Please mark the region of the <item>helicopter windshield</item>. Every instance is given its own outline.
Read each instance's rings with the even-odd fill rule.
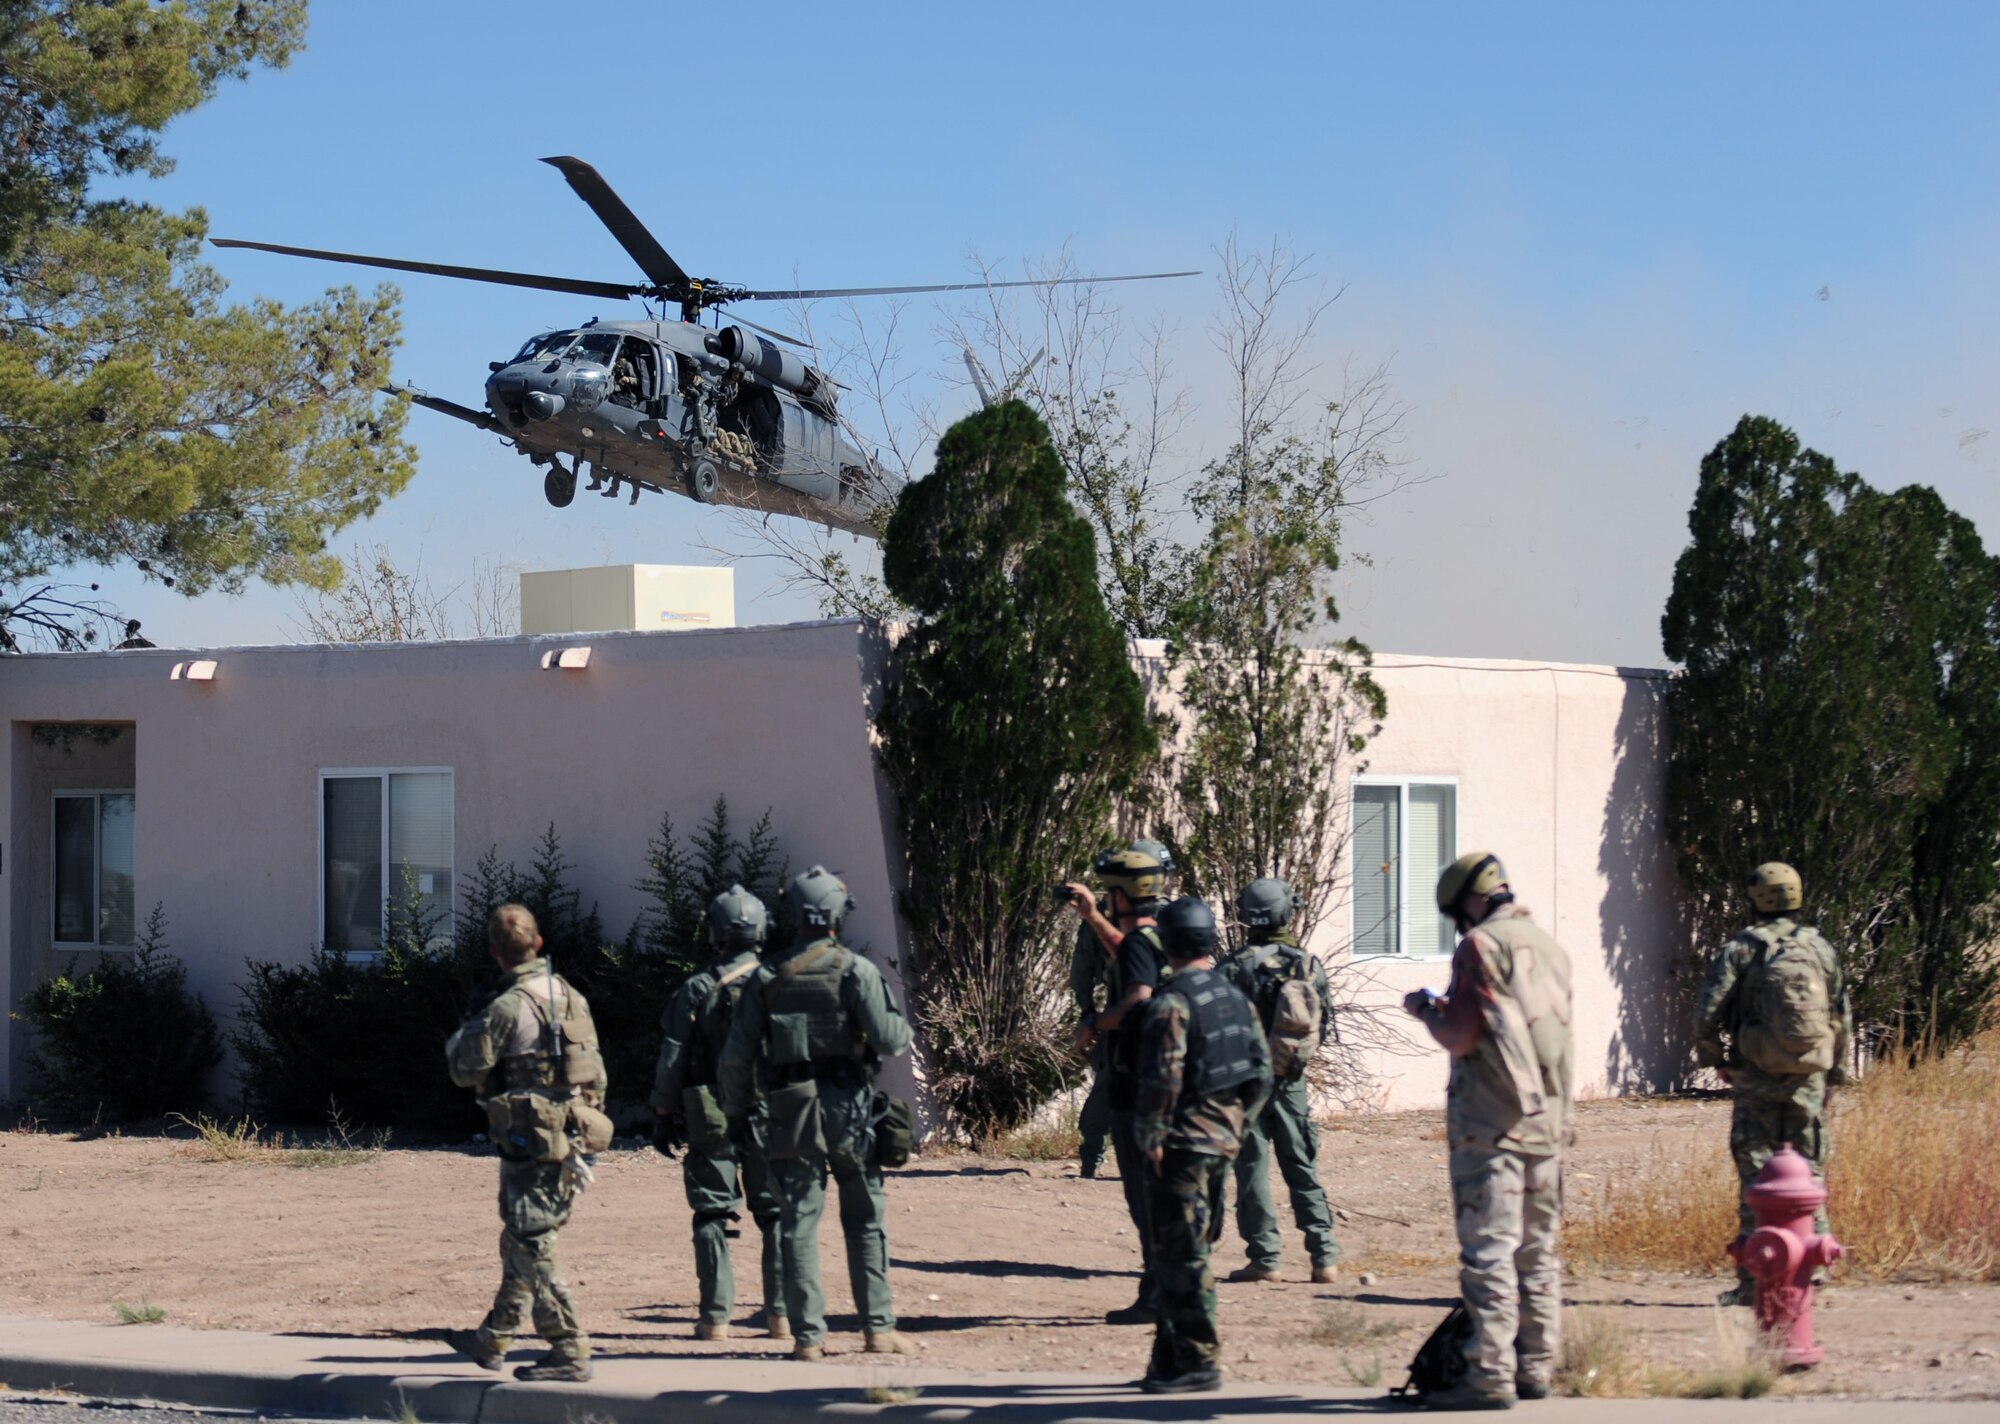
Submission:
[[[548,333],[532,338],[511,358],[510,363],[533,359],[554,357],[562,352],[576,336],[574,329]]]
[[[619,336],[614,332],[597,332],[585,335],[569,355],[573,361],[586,361],[607,367],[611,366],[618,348]]]

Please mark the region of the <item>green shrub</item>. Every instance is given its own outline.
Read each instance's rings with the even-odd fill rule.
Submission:
[[[101,1117],[124,1123],[197,1110],[206,1102],[206,1077],[222,1058],[218,1030],[204,1002],[187,989],[185,965],[167,950],[164,906],[156,904],[148,915],[132,955],[112,957],[78,975],[74,959],[66,972],[37,986],[24,997],[18,1016],[38,1032],[29,1059],[38,1110],[69,1118]]]

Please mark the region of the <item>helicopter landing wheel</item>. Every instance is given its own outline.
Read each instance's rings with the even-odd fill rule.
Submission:
[[[564,470],[557,466],[544,475],[544,493],[549,505],[558,508],[564,508],[570,505],[576,493],[577,476],[573,470]]]
[[[707,504],[714,504],[717,500],[720,486],[719,471],[712,461],[702,459],[695,462],[687,476],[688,491],[695,500]]]

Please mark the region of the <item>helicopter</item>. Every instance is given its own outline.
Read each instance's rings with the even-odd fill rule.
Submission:
[[[881,287],[757,290],[689,276],[590,164],[570,155],[542,159],[556,169],[638,265],[646,282],[616,283],[386,258],[235,239],[212,238],[213,245],[542,290],[648,303],[648,320],[591,321],[530,336],[511,357],[489,362],[484,409],[475,409],[400,383],[384,391],[499,436],[544,471],[543,495],[557,509],[573,503],[582,473],[604,498],[628,488],[632,505],[642,492],[679,493],[699,502],[794,516],[874,539],[873,511],[894,499],[903,483],[846,438],[838,408],[839,383],[798,354],[810,344],[737,316],[724,325],[721,309],[743,303],[1159,279],[1198,275],[1191,272]],[[651,303],[678,308],[678,320],[652,314]]]

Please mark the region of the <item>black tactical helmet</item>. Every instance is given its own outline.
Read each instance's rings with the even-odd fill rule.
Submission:
[[[1282,929],[1287,925],[1294,911],[1304,903],[1286,880],[1265,876],[1254,881],[1240,893],[1237,903],[1238,918],[1247,929]]]
[[[790,882],[786,889],[787,902],[798,916],[803,925],[818,929],[836,930],[845,914],[855,907],[845,882],[818,864]]]
[[[1204,900],[1192,895],[1180,897],[1165,907],[1157,916],[1157,927],[1163,944],[1171,959],[1190,960],[1212,954],[1217,944],[1218,934],[1215,916]]]
[[[715,897],[706,910],[706,918],[712,942],[719,947],[745,948],[761,945],[766,937],[769,922],[767,909],[762,901],[739,884],[732,884],[729,889]]]

